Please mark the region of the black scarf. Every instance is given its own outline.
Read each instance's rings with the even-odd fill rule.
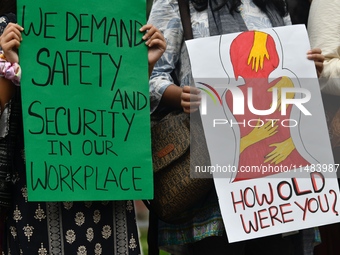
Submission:
[[[240,13],[236,12],[230,13],[230,9],[231,1],[229,0],[190,0],[197,11],[201,11],[208,8],[208,15],[210,35],[218,35],[230,33],[247,31],[248,30],[244,21]],[[268,5],[266,13],[273,27],[281,26],[285,25],[283,19],[279,14],[273,5]]]
[[[12,13],[6,13],[8,14],[1,15],[2,21],[0,21],[0,35],[1,35],[9,22],[15,23],[17,22],[16,19],[16,15]]]

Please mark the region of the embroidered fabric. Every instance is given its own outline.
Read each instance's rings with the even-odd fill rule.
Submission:
[[[8,133],[9,129],[9,125],[10,109],[10,102],[6,104],[5,103],[4,110],[3,108],[2,110],[0,106],[0,113],[1,113],[0,120],[0,140],[5,137]]]
[[[14,144],[11,142],[15,139],[17,124],[16,126],[16,121],[19,115],[19,111],[18,107],[12,107],[12,100],[7,104],[5,105],[4,109],[0,109],[1,114],[0,121],[0,214],[6,212],[11,205],[12,196],[11,195],[12,182],[15,178],[13,177],[12,168],[12,161],[11,159],[14,152]],[[9,22],[16,22],[14,14],[10,14],[0,17],[0,34],[1,34]],[[14,128],[10,128],[11,125]],[[15,105],[18,106],[18,104]]]
[[[15,180],[12,169],[13,169],[12,160],[15,145],[13,142],[17,133],[17,121],[20,117],[18,104],[13,105],[13,102],[17,100],[16,96],[6,105],[1,115],[0,122],[0,212],[8,209],[11,205],[12,200],[11,191],[12,185]]]
[[[7,207],[11,206],[8,210],[4,234],[3,255],[29,255],[33,254],[42,255],[59,255],[66,254],[83,255],[87,254],[102,255],[106,254],[119,255],[140,255],[141,253],[135,216],[134,205],[132,201],[96,201],[55,203],[35,202],[29,202],[27,193],[23,133],[20,87],[16,87],[16,97],[8,104],[8,108],[4,110],[2,117],[4,131],[0,132],[4,134],[4,138],[0,138],[0,201]],[[0,34],[9,21],[8,16],[0,17]],[[1,189],[7,187],[11,184],[10,189]]]

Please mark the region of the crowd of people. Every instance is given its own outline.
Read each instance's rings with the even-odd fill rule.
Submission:
[[[0,103],[0,220],[2,250],[3,254],[35,254],[39,255],[66,254],[141,254],[133,201],[79,202],[28,202],[27,197],[20,87],[25,85],[20,82],[21,73],[19,48],[22,40],[21,32],[25,29],[16,22],[16,2],[12,0],[2,0],[0,10]],[[320,80],[320,90],[325,95],[331,95],[336,101],[340,93],[340,33],[337,25],[340,21],[340,2],[336,0],[315,0],[311,1],[283,0],[188,0],[190,10],[193,38],[197,38],[304,23],[308,29],[311,45],[310,51],[304,53],[309,60],[315,62],[315,70]],[[162,249],[174,255],[226,254],[231,255],[270,255],[275,254],[290,255],[333,255],[339,251],[340,228],[338,224],[302,230],[286,237],[280,234],[229,244],[224,226],[216,193],[213,189],[205,201],[189,209],[190,220],[177,224],[163,222],[151,213],[149,235],[149,255],[155,255]],[[189,113],[199,108],[201,98],[198,89],[194,87],[187,50],[184,41],[182,23],[177,0],[154,0],[147,23],[140,30],[148,48],[148,57],[150,81],[150,114],[155,115],[175,109]],[[339,160],[337,150],[340,145],[336,144],[337,128],[336,123],[328,121],[331,135],[335,161]]]

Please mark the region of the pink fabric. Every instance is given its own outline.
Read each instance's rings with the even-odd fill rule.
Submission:
[[[17,63],[13,63],[13,64],[7,61],[2,52],[0,50],[0,76],[4,77],[7,79],[11,80],[15,85],[20,86],[21,74],[21,68],[19,64]]]

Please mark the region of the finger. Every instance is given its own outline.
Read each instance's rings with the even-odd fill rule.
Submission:
[[[270,128],[268,129],[274,128],[277,121],[278,120],[273,120],[275,121],[267,121],[264,126],[265,129]]]
[[[190,102],[192,103],[188,102],[182,102],[181,105],[184,110],[184,108],[187,109],[199,109],[200,105],[200,103],[198,102],[194,103]]]
[[[274,155],[276,152],[276,148],[274,149],[269,153],[264,157],[267,158]],[[277,147],[278,144],[276,143],[272,144],[270,144],[269,147]]]
[[[272,163],[273,163],[273,159],[275,156],[276,155],[272,156],[267,157],[266,155],[265,159],[266,158],[264,162],[265,163],[269,162]]]
[[[158,41],[163,41],[165,44],[165,41],[161,34],[157,32],[156,32],[146,39],[147,40],[146,43],[148,46],[154,41],[154,42],[160,40]]]
[[[261,121],[261,124],[263,124],[263,121],[259,118],[257,121],[255,128],[259,128],[263,126],[261,125],[260,124]]]
[[[181,104],[182,108],[199,108],[200,104],[200,102],[193,102],[181,101]]]
[[[277,124],[277,120],[273,120],[275,121],[272,121],[272,123],[270,127],[270,130],[274,131],[277,130],[278,126]]]
[[[276,135],[275,134],[279,131],[274,130],[270,130],[269,135],[270,136]]]
[[[323,67],[323,63],[317,62],[315,62],[315,67],[316,65],[317,70],[322,71]]]
[[[15,26],[11,26],[9,27],[7,26],[3,33],[5,37],[6,36],[9,34],[13,34],[12,33],[16,34],[20,39],[21,37],[21,33],[22,29],[19,25],[19,27]]]
[[[153,31],[149,30],[150,31],[152,32],[148,32],[145,34],[149,40],[152,39],[159,39],[164,40],[164,38],[163,34],[159,31],[157,30]]]
[[[146,32],[142,38],[144,40],[149,40],[158,36],[158,33],[160,33],[158,30],[153,27],[151,29]]]
[[[146,40],[150,38],[156,33],[158,32],[159,33],[158,29],[157,29],[153,26],[149,26],[147,30],[144,31],[146,31],[142,38],[144,40]]]
[[[264,56],[265,59],[266,57],[268,61],[269,59],[269,55],[267,51]]]
[[[151,24],[146,24],[144,25],[140,28],[141,33],[142,32],[146,31],[152,28],[154,26]]]
[[[151,49],[156,49],[162,51],[160,52],[165,52],[166,48],[166,44],[165,41],[164,41],[158,39],[154,39],[156,40],[152,40],[149,44],[146,45]]]
[[[191,86],[183,86],[183,92],[185,93],[196,94],[196,95],[200,94],[201,90],[195,87]]]
[[[271,136],[277,133],[278,131],[277,130],[278,126],[275,126],[267,130],[269,136]]]
[[[319,48],[314,48],[310,50],[306,53],[309,54],[321,54],[322,52],[323,51]]]
[[[13,40],[21,41],[21,37],[14,33],[10,33],[10,34],[3,35],[1,38],[1,44],[3,45]]]
[[[153,48],[151,47],[156,47],[162,51],[163,52],[165,51],[166,47],[166,42],[164,40],[158,39],[153,39],[148,45],[147,43],[148,47]]]
[[[196,100],[194,101],[200,100],[201,96],[200,94],[200,90],[198,88],[189,86],[185,86],[182,88],[181,99],[187,101]]]
[[[307,58],[311,60],[319,61],[323,62],[324,61],[324,57],[322,53],[322,50],[319,48],[315,48],[310,50],[307,52]]]
[[[279,155],[281,156],[277,158],[275,162],[275,164],[278,164],[282,162],[285,158],[283,155]]]
[[[325,56],[321,54],[316,54],[315,57],[315,61],[322,63],[325,61]]]
[[[262,71],[263,67],[264,57],[263,59],[260,55],[259,60],[259,66]]]
[[[20,47],[20,42],[16,40],[12,40],[14,41],[11,41],[5,44],[1,45],[2,48],[5,53],[11,50],[16,49]]]
[[[276,152],[275,153],[275,149],[273,153],[271,153],[271,156],[267,158],[264,162],[265,163],[270,162],[268,161],[272,161],[269,163],[274,163],[276,159],[280,154]]]
[[[199,109],[197,108],[183,108],[183,111],[186,113],[192,113],[197,111]]]
[[[24,29],[23,27],[16,23],[11,22],[10,21],[6,27],[7,28],[8,27],[9,28],[14,27],[20,30],[21,31],[25,30]]]
[[[277,164],[281,163],[284,159],[285,158],[284,155],[283,155],[279,153],[277,153],[276,157],[271,163]]]
[[[307,55],[307,58],[310,60],[317,62],[323,63],[324,61],[324,56],[320,54],[310,54],[312,55]]]
[[[190,102],[186,101],[183,101],[182,99],[181,104],[182,108],[185,109],[183,108],[188,109],[190,108]]]
[[[186,102],[199,102],[201,101],[201,97],[198,95],[186,93],[183,93],[181,97],[181,101],[182,100]]]
[[[260,57],[256,58],[255,69],[256,73],[258,71],[259,63],[260,59],[258,58]]]
[[[249,55],[247,63],[247,65],[249,65],[252,59],[252,57],[253,56]]]

